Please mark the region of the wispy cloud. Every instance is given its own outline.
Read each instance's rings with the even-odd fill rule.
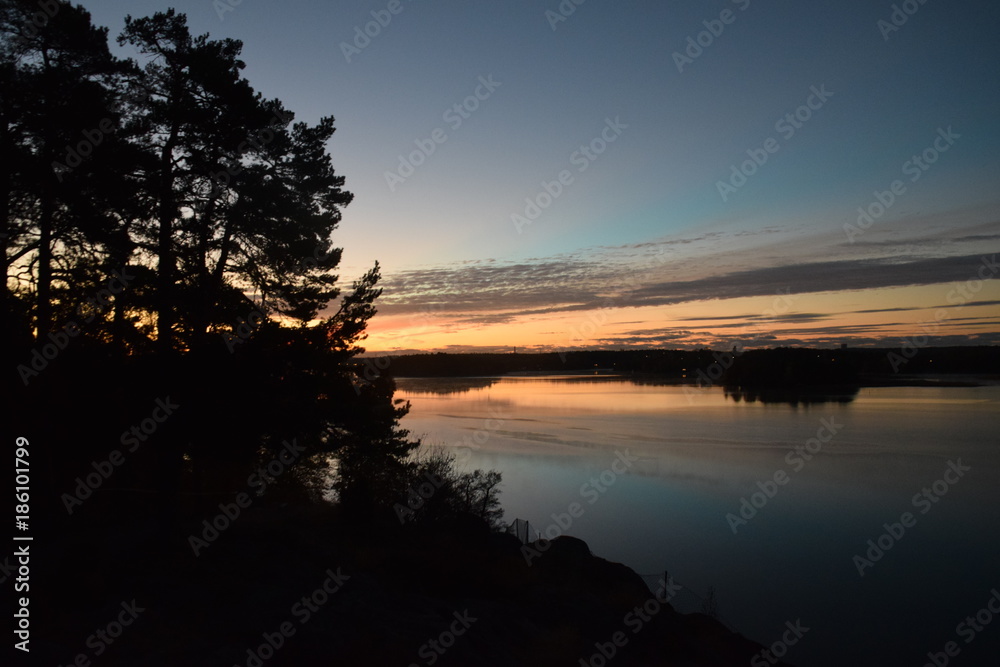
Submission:
[[[908,260],[898,256],[867,259],[806,263],[746,270],[689,281],[663,282],[632,291],[630,305],[660,305],[688,301],[772,295],[792,285],[796,294],[936,284],[971,279],[982,262],[982,255]]]
[[[618,246],[600,246],[570,253],[511,261],[492,259],[416,268],[387,275],[379,308],[383,324],[380,349],[511,349],[619,348],[628,346],[689,348],[712,346],[722,350],[741,340],[756,344],[892,344],[917,331],[919,321],[930,321],[938,309],[948,309],[947,327],[934,331],[938,344],[988,343],[997,337],[987,331],[1000,329],[988,309],[1000,305],[995,288],[980,293],[978,300],[947,303],[954,284],[975,280],[985,258],[994,258],[1000,248],[1000,223],[973,223],[948,235],[938,221],[927,219],[916,229],[873,228],[866,238],[871,243],[848,246],[837,242],[838,229],[812,233],[777,227],[753,231],[712,229],[680,239],[668,238]],[[778,294],[812,297],[787,308],[768,308]],[[909,290],[906,301],[888,302],[879,290]],[[956,308],[981,309],[960,313]]]
[[[447,314],[466,324],[506,322],[519,315],[536,315],[614,307],[658,306],[697,301],[773,295],[785,289],[797,294],[949,283],[974,278],[983,254],[952,257],[908,258],[904,256],[808,262],[735,271],[688,280],[654,280],[664,269],[663,265],[627,269],[590,258],[573,257],[506,264],[495,262],[416,270],[392,277],[386,284],[386,300],[380,309],[386,313],[429,313]],[[784,321],[823,318],[824,314],[797,313],[786,315]],[[886,312],[908,309],[872,309],[855,311],[859,313]],[[744,319],[748,316],[734,315],[728,319]],[[985,301],[979,305],[991,305],[997,302]]]

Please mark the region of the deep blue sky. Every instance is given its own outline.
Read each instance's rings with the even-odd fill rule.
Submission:
[[[378,258],[387,277],[386,311],[400,314],[432,308],[486,321],[485,310],[512,311],[529,307],[512,295],[539,284],[518,284],[525,267],[562,262],[574,268],[545,284],[552,306],[571,302],[584,311],[588,300],[562,296],[585,266],[634,262],[636,244],[668,244],[674,268],[715,267],[704,274],[650,274],[643,284],[692,280],[724,272],[830,260],[899,262],[997,251],[1000,213],[1000,39],[1000,10],[995,2],[929,0],[886,40],[877,21],[890,19],[893,2],[806,3],[785,1],[652,2],[588,0],[553,30],[544,12],[558,9],[558,0],[512,0],[503,3],[401,0],[402,11],[348,64],[341,47],[389,1],[346,3],[244,0],[221,18],[210,0],[182,1],[171,5],[188,15],[193,32],[243,39],[247,78],[267,97],[279,97],[305,121],[333,114],[339,129],[329,148],[357,199],[347,210],[338,240],[345,248],[345,278],[352,278]],[[907,191],[861,239],[847,244],[843,227],[895,179],[906,179]],[[117,36],[125,14],[143,16],[168,7],[162,2],[93,0],[82,3]],[[574,180],[538,219],[518,233],[510,218],[566,168]],[[438,127],[448,139],[393,193],[384,175]],[[725,202],[716,184],[772,136],[781,148]],[[905,161],[932,145],[939,128],[949,128],[962,137],[914,184],[902,172]],[[629,126],[582,174],[571,162],[575,150],[599,136],[609,117]],[[727,8],[735,19],[680,73],[673,56]],[[501,84],[460,127],[452,130],[442,113],[475,92],[479,78],[491,76]],[[789,139],[775,128],[775,122],[807,101],[812,86],[834,93]],[[482,266],[502,267],[499,291],[483,283]],[[470,292],[483,293],[479,304],[448,305]],[[434,277],[435,293],[428,292],[428,270]],[[458,337],[447,345],[478,344]],[[591,271],[585,279],[607,282]],[[651,322],[650,312],[634,319]]]

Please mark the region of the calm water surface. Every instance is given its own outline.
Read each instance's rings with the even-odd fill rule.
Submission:
[[[492,468],[503,472],[502,498],[507,520],[526,519],[533,529],[558,535],[554,518],[578,502],[584,511],[564,532],[585,540],[596,555],[631,566],[653,586],[665,570],[685,588],[672,602],[682,611],[698,611],[707,588],[714,587],[722,619],[743,634],[766,645],[780,639],[786,622],[800,620],[809,630],[784,658],[796,665],[923,665],[952,640],[961,651],[949,665],[1000,665],[1000,614],[981,613],[978,628],[958,624],[984,609],[1000,582],[1000,387],[954,388],[866,388],[850,401],[801,405],[736,402],[718,389],[638,384],[621,377],[547,377],[524,378],[400,379],[398,396],[413,403],[402,424],[427,444],[454,448],[464,468]],[[914,518],[899,538],[881,537],[888,550],[869,566],[854,561],[908,511]],[[746,523],[737,523],[743,499],[760,505]],[[624,474],[610,472],[618,455],[636,458]],[[952,463],[970,470],[947,473]]]

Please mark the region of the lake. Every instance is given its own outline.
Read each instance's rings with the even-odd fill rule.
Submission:
[[[766,646],[780,640],[788,622],[809,628],[783,659],[797,665],[931,665],[928,652],[955,665],[995,665],[1000,647],[1000,609],[1000,546],[1000,386],[866,388],[828,402],[798,404],[735,400],[718,388],[646,384],[615,376],[508,376],[500,378],[400,378],[397,395],[413,405],[401,424],[426,444],[451,448],[463,469],[495,469],[503,472],[502,499],[506,520],[521,519],[550,538],[563,533],[584,539],[596,555],[628,565],[654,586],[665,571],[684,588],[671,602],[681,611],[698,611],[709,588],[714,589],[720,620]]]

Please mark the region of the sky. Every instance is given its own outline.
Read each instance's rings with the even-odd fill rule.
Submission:
[[[1000,343],[1000,268],[993,259],[1000,248],[1000,5],[986,0],[809,3],[775,0],[650,1],[624,0],[508,0],[502,3],[414,0],[372,0],[354,3],[260,0],[84,0],[95,21],[117,36],[128,13],[138,18],[172,6],[187,15],[193,33],[243,40],[244,76],[267,98],[278,97],[303,121],[334,115],[337,129],[328,149],[354,197],[334,238],[345,251],[340,275],[347,285],[378,261],[384,290],[365,345],[370,352],[733,347]]]

